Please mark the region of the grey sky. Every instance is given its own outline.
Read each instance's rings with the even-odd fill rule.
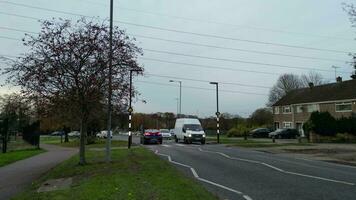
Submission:
[[[115,19],[120,21],[197,33],[249,40],[335,50],[350,52],[356,52],[353,39],[355,30],[351,28],[347,15],[342,9],[341,3],[346,1],[328,0],[288,0],[178,0],[115,0]],[[330,70],[330,72],[321,72],[326,79],[333,80],[334,76],[332,65],[340,66],[339,71],[351,71],[351,67],[345,63],[351,59],[346,53],[340,53],[293,48],[253,43],[165,31],[124,24],[115,23],[130,34],[141,35],[165,39],[249,50],[338,60],[339,61],[305,59],[252,53],[230,50],[188,45],[137,37],[137,44],[144,49],[144,58],[211,66],[223,68],[232,68],[236,71],[209,68],[205,68],[165,63],[144,59],[140,59],[147,73],[167,76],[214,81],[257,85],[262,87],[243,87],[235,85],[220,84],[220,90],[238,91],[256,94],[246,94],[227,92],[221,92],[220,99],[221,112],[227,112],[244,116],[248,115],[257,108],[264,106],[267,100],[267,96],[257,94],[268,94],[270,86],[274,85],[279,73],[307,73],[311,70],[305,70],[207,59],[187,57],[154,52],[146,50],[155,50],[172,52],[184,54],[280,65]],[[147,99],[147,104],[136,102],[135,107],[135,112],[163,112],[167,111],[176,112],[176,100],[179,90],[176,84],[169,83],[169,78],[163,78],[146,76],[135,78],[135,84],[141,93],[140,99]],[[108,1],[78,0],[47,1],[43,0],[12,0],[12,2],[87,15],[108,18]],[[0,26],[37,32],[40,24],[34,20],[5,15],[1,12],[23,15],[46,19],[53,17],[76,18],[70,15],[61,14],[16,6],[0,1]],[[204,116],[215,115],[215,90],[199,90],[191,88],[183,88],[183,96],[182,109],[183,113]],[[25,51],[20,42],[0,38],[0,54],[17,55]],[[183,86],[215,89],[207,83],[183,80]],[[22,38],[23,33],[0,29],[0,36],[16,38]],[[265,72],[270,74],[253,73],[235,70],[247,70]],[[349,79],[349,74],[340,74],[345,79]],[[161,83],[160,85],[145,83],[147,82]],[[151,13],[162,13],[157,15]],[[2,88],[3,92],[8,90]]]

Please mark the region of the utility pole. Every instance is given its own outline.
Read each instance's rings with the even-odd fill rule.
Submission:
[[[109,49],[110,47],[109,54],[109,66],[108,85],[108,113],[107,132],[106,151],[106,161],[107,163],[111,162],[111,125],[112,121],[111,117],[112,107],[112,70],[113,50],[113,0],[110,0],[110,28],[109,32],[110,36],[109,37]]]
[[[180,90],[179,99],[179,111],[178,115],[181,115],[182,113],[182,81],[179,81],[171,80],[168,82],[174,82],[179,83]]]
[[[219,137],[220,133],[219,119],[220,115],[219,108],[219,101],[218,86],[218,82],[210,82],[210,84],[215,85],[216,85],[216,101],[217,105],[216,103],[217,107],[216,117],[217,123],[217,143],[220,143]]]
[[[132,105],[132,73],[135,72],[140,72],[143,70],[137,69],[133,69],[131,70],[130,71],[130,78],[129,95],[130,95],[129,98],[129,110],[128,108],[129,116],[129,128],[128,145],[128,149],[132,148],[131,147],[132,141],[132,114],[133,110]]]

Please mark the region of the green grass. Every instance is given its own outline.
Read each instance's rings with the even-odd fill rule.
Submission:
[[[229,138],[225,136],[220,136],[220,143],[225,144],[228,146],[236,147],[255,148],[277,147],[292,146],[311,146],[311,144],[307,143],[273,143],[272,140],[268,141],[264,140],[259,140],[247,138],[249,139],[245,140],[242,138]],[[208,136],[207,141],[216,141],[216,137],[209,137]]]
[[[63,139],[63,143],[61,143],[61,139],[60,136],[41,136],[41,143],[46,144],[58,145],[64,147],[79,147],[79,138],[69,138],[69,142],[65,143],[64,140],[64,136]],[[94,144],[86,145],[87,147],[92,148],[104,148],[106,144],[106,139],[96,139]],[[123,147],[127,146],[127,142],[123,141],[112,140],[111,143],[112,143],[112,147]]]
[[[34,183],[30,189],[14,198],[16,200],[35,199],[44,200],[48,199],[61,200],[73,199],[80,200],[95,200],[99,199],[106,200],[116,199],[121,200],[133,200],[137,199],[144,200],[160,199],[175,200],[180,199],[184,200],[191,199],[202,199],[204,200],[217,199],[215,196],[208,192],[199,184],[194,180],[183,175],[173,166],[158,157],[150,151],[141,147],[129,150],[114,150],[112,153],[113,162],[109,164],[104,163],[104,152],[87,151],[87,158],[88,164],[84,166],[78,166],[78,157],[75,156],[56,167],[43,176],[40,180]],[[36,190],[43,181],[50,179],[64,178],[66,177],[73,177],[73,185],[68,189],[43,193],[37,193]]]
[[[28,158],[44,152],[45,152],[44,150],[40,149],[30,149],[26,150],[21,150],[11,151],[7,153],[3,154],[0,154],[0,167],[10,164],[14,162]]]

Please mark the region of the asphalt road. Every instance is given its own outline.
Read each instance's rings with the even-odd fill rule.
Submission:
[[[356,199],[356,168],[354,167],[335,164],[318,161],[299,159],[286,156],[266,153],[246,149],[227,147],[220,145],[202,145],[196,144],[188,145],[181,143],[176,144],[171,140],[166,141],[161,145],[146,145],[146,147],[154,152],[163,159],[170,160],[171,164],[187,175],[192,177],[202,184],[210,191],[223,199],[264,200],[349,200]],[[114,139],[127,140],[127,136],[114,136]],[[139,144],[139,138],[134,136],[132,141]]]
[[[187,175],[192,177],[202,184],[210,191],[218,196],[222,199],[263,200],[351,200],[356,199],[356,168],[337,164],[293,158],[282,155],[270,154],[246,149],[226,147],[222,145],[197,145],[199,144],[187,145],[181,143],[177,144],[172,141],[165,141],[163,145],[147,145],[146,147],[154,152],[163,159],[170,161],[170,163]],[[114,138],[126,140],[126,136],[121,137]],[[134,137],[134,142],[139,142],[138,138]]]

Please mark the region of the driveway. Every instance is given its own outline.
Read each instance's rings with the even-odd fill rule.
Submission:
[[[9,199],[15,195],[22,191],[43,174],[63,161],[71,157],[77,153],[77,149],[70,148],[66,148],[53,145],[42,144],[41,148],[45,149],[47,152],[10,164],[0,168],[0,200],[5,200]]]

